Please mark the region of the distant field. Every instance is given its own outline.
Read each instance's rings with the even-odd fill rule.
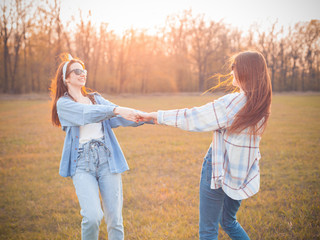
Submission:
[[[60,177],[58,171],[64,136],[64,132],[60,129],[53,127],[50,122],[50,103],[46,100],[19,100],[0,100],[0,239],[64,239],[80,239],[80,226],[81,218],[79,205],[71,179]],[[243,201],[238,214],[239,221],[252,239],[284,239],[320,239],[320,95],[303,95],[286,94],[274,96],[270,122],[261,144],[261,188],[259,193],[251,198]],[[212,133],[190,133],[169,127],[148,125],[137,128],[118,128],[115,132],[125,154],[131,170],[123,174],[124,196],[124,210],[125,240],[149,240],[153,239],[186,240],[198,239],[198,227],[199,183],[202,160],[212,139]],[[197,96],[141,96],[113,97],[109,99],[119,105],[131,107],[146,111],[199,106],[213,100],[213,95]],[[106,225],[103,220],[100,233],[100,239],[107,239]],[[230,239],[221,229],[219,239]]]

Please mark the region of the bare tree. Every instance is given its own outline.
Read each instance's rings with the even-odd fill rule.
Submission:
[[[189,67],[189,61],[188,56],[189,52],[188,39],[190,36],[192,12],[191,10],[186,10],[180,15],[173,15],[167,17],[166,24],[164,29],[165,33],[163,34],[164,40],[167,44],[166,52],[171,56],[173,56],[175,63],[173,67],[175,68],[175,76],[177,88],[178,90],[182,91],[186,88],[184,84],[190,81]]]
[[[227,57],[234,53],[247,49],[259,49],[265,57],[269,68],[273,86],[275,90],[320,90],[320,63],[319,50],[320,40],[319,33],[320,25],[318,20],[298,24],[286,34],[282,28],[279,32],[277,22],[272,23],[268,31],[263,31],[257,25],[245,33],[222,22],[213,22],[201,15],[193,16],[191,10],[187,10],[179,14],[169,16],[163,27],[153,36],[142,30],[130,29],[119,35],[108,29],[108,23],[102,23],[98,29],[91,21],[91,12],[85,18],[80,11],[80,20],[73,19],[66,23],[62,23],[60,18],[61,6],[61,0],[48,0],[38,1],[16,0],[12,1],[1,2],[0,7],[1,67],[2,73],[0,87],[1,91],[16,93],[32,91],[47,91],[52,76],[57,66],[57,56],[66,50],[72,54],[84,60],[88,73],[88,82],[90,87],[102,89],[111,92],[137,92],[146,93],[152,91],[203,91],[210,86],[209,77],[220,71]],[[74,24],[77,28],[70,28]]]
[[[303,42],[299,33],[299,24],[296,24],[295,27],[296,31],[295,32],[290,28],[289,27],[289,32],[286,39],[287,39],[288,47],[289,51],[288,52],[288,56],[290,60],[291,70],[291,75],[290,84],[291,85],[287,86],[286,90],[298,90],[296,89],[297,83],[297,71],[298,67],[299,59],[301,59],[302,53],[302,49]]]
[[[316,62],[316,52],[319,48],[320,32],[320,20],[311,20],[306,27],[304,32],[305,38],[306,48],[307,48],[306,52],[305,59],[307,63],[308,71],[309,78],[311,82],[311,87],[317,85],[313,83],[317,80],[315,78],[316,74],[314,65],[312,64]],[[303,83],[303,91],[304,89],[304,81]]]
[[[30,27],[32,22],[32,17],[30,14],[30,10],[32,6],[32,2],[27,5],[25,1],[21,0],[16,0],[15,3],[15,7],[14,30],[13,34],[14,40],[13,39],[14,53],[14,57],[13,68],[11,68],[11,92],[18,93],[22,92],[21,91],[21,84],[16,83],[17,79],[18,71],[17,71],[20,58],[20,50],[23,43],[24,38],[26,35],[26,33]]]
[[[279,46],[278,37],[280,33],[280,31],[276,31],[277,24],[276,20],[271,26],[270,30],[267,32],[260,32],[259,26],[256,26],[256,31],[258,34],[258,47],[262,52],[265,58],[266,58],[267,64],[270,70],[271,79],[273,91],[275,88],[275,83],[276,73],[278,66],[278,62]]]
[[[280,40],[279,47],[279,58],[280,64],[279,83],[279,90],[285,90],[287,87],[287,76],[289,61],[289,55],[287,49],[288,49],[287,44],[285,38],[283,38]]]
[[[126,31],[125,32],[122,37],[121,41],[118,55],[118,59],[117,74],[119,82],[119,92],[124,92],[125,88],[125,85],[128,79],[128,73],[129,63],[131,62],[130,55],[131,57],[132,48],[133,44],[136,39],[135,30],[131,29]]]
[[[242,35],[242,31],[237,28],[233,28],[228,36],[230,44],[229,45],[229,50],[231,53],[235,53],[239,52],[243,50],[243,42],[242,44],[243,39]],[[249,38],[250,40],[250,36],[249,34]]]
[[[100,66],[105,66],[98,69],[100,69],[99,73],[104,77],[100,78],[104,81],[108,80],[108,84],[103,84],[101,87],[107,91],[118,91],[117,84],[118,83],[116,77],[117,73],[116,69],[117,59],[117,54],[120,43],[120,41],[117,35],[112,30],[108,31],[108,24],[104,23],[102,23],[100,29],[101,51],[101,62]]]
[[[96,80],[94,77],[94,73],[90,70],[95,68],[94,67],[93,65],[94,61],[93,57],[94,51],[98,46],[94,45],[98,38],[97,37],[97,33],[96,29],[92,23],[91,18],[91,11],[88,12],[88,16],[86,20],[82,17],[82,13],[80,10],[80,22],[77,26],[77,30],[75,33],[75,41],[74,41],[76,56],[80,58],[81,59],[83,59],[86,64],[86,67],[88,71],[88,77],[87,81],[91,84],[90,82],[92,81],[92,86],[96,86]]]
[[[211,21],[207,24],[204,18],[204,14],[192,19],[191,41],[192,51],[190,55],[195,62],[198,75],[199,86],[198,86],[200,91],[205,91],[205,81],[209,76],[210,74],[208,69],[209,65],[209,61],[214,53],[217,58],[219,57],[223,59],[224,57],[220,50],[226,49],[224,44],[227,44],[226,38],[226,34],[224,26],[221,22],[215,22]]]
[[[105,35],[106,52],[105,53],[107,60],[106,62],[108,63],[109,73],[112,75],[114,75],[115,70],[116,58],[117,41],[118,40],[117,37],[113,31],[109,31],[105,33],[106,37]]]
[[[92,54],[92,66],[91,70],[92,70],[93,87],[94,89],[96,88],[97,74],[100,63],[101,56],[104,49],[103,46],[105,34],[107,27],[107,25],[105,24],[100,24],[99,35],[100,36],[93,36],[93,45],[95,46],[94,50]]]
[[[13,29],[13,5],[7,5],[6,5],[5,1],[1,7],[2,17],[1,15],[0,28],[1,39],[3,42],[3,50],[4,56],[3,54],[4,72],[4,84],[3,89],[6,93],[10,91],[9,84],[9,68],[8,64],[10,60],[9,49],[9,39],[12,33]]]

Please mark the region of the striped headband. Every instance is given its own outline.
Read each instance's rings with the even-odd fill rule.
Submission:
[[[73,58],[69,53],[68,56],[69,61],[67,61],[64,65],[62,70],[63,72],[63,82],[65,86],[67,86],[66,83],[66,74],[67,66]]]

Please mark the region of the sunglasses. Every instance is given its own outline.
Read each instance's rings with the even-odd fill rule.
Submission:
[[[234,62],[231,66],[232,72],[234,69],[235,65]]]
[[[68,75],[73,72],[77,75],[81,75],[82,74],[87,75],[87,70],[78,69],[74,69],[68,72],[70,73],[66,74]]]

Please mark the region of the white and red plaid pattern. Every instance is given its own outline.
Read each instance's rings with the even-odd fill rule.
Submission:
[[[233,93],[224,96],[212,102],[206,104],[200,107],[196,107],[189,109],[180,109],[164,111],[158,111],[158,123],[164,125],[173,126],[188,131],[202,132],[207,131],[213,131],[213,141],[210,147],[212,147],[212,171],[211,188],[216,189],[222,187],[225,193],[230,197],[236,200],[246,199],[259,191],[260,181],[259,164],[260,154],[259,150],[260,136],[253,137],[248,134],[248,129],[243,130],[240,134],[230,134],[227,129],[232,123],[236,115],[246,102],[246,96],[242,93]]]

